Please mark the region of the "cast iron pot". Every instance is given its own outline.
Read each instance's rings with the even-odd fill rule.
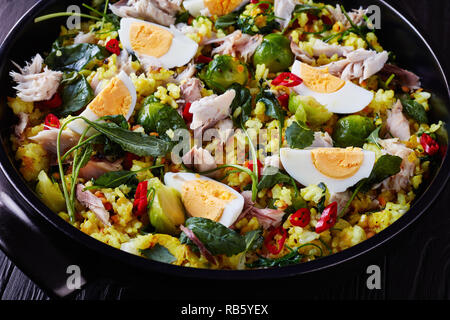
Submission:
[[[274,269],[245,271],[205,270],[177,267],[140,258],[110,247],[82,233],[50,211],[34,194],[14,165],[14,156],[9,147],[10,128],[16,121],[6,104],[6,96],[14,96],[14,91],[3,89],[1,96],[1,126],[0,173],[2,180],[0,187],[0,247],[26,274],[49,294],[58,297],[69,296],[76,288],[67,284],[69,266],[74,265],[81,267],[82,284],[104,278],[121,283],[144,283],[151,278],[153,285],[158,278],[161,290],[165,287],[169,297],[173,286],[183,281],[198,285],[198,279],[236,283],[235,281],[300,277],[312,277],[319,273],[323,274],[351,262],[386,243],[419,218],[436,198],[448,180],[450,161],[447,153],[429,186],[416,201],[409,212],[387,229],[358,245],[339,253],[307,263]],[[382,10],[382,29],[376,32],[384,48],[395,52],[402,67],[412,70],[422,78],[422,86],[433,93],[432,103],[433,107],[431,118],[433,122],[439,119],[449,123],[450,92],[444,72],[431,48],[413,25],[383,0],[341,1],[348,8],[377,4]],[[37,24],[33,23],[34,18],[44,14],[63,11],[71,4],[81,4],[75,0],[44,0],[39,2],[26,13],[10,32],[0,48],[0,88],[11,88],[13,84],[8,74],[13,69],[12,60],[22,64],[36,53],[48,51],[59,32],[59,26],[65,23],[65,18],[56,19]]]

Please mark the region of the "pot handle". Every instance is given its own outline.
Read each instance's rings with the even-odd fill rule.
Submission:
[[[4,190],[5,186],[0,186],[0,247],[5,254],[33,281],[37,283],[50,297],[61,298],[67,297],[80,289],[87,282],[81,273],[81,269],[77,262],[73,261],[65,251],[58,247],[58,239],[55,238],[55,230],[49,230],[54,227],[37,220],[43,218],[29,213],[30,209],[25,210],[19,205],[24,200],[13,199],[14,195],[11,195]]]

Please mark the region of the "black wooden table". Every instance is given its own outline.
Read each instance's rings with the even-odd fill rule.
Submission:
[[[342,281],[334,285],[306,293],[299,291],[298,296],[313,299],[450,299],[450,188],[448,184],[438,200],[424,216],[380,253],[373,257],[369,263],[380,266],[382,274],[382,290],[369,290],[366,285],[367,278],[366,269],[362,268],[349,275],[342,275]],[[390,2],[420,28],[435,50],[448,73],[450,63],[448,57],[450,50],[450,0],[391,0]],[[0,251],[0,299],[5,300],[45,300],[49,298]],[[109,299],[132,298],[136,296],[136,290],[131,287],[122,287],[118,285],[106,282],[88,286],[75,297],[75,299]],[[36,2],[36,0],[0,0],[0,43],[11,27],[24,12]]]

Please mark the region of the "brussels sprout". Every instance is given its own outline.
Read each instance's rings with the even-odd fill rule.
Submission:
[[[155,101],[151,99],[148,99],[152,97],[148,97],[144,102],[144,106],[138,111],[136,119],[136,123],[142,126],[146,132],[156,131],[155,130],[155,124],[154,117],[161,109],[165,107],[165,105],[161,103],[157,100]],[[149,103],[145,102],[149,101]]]
[[[367,138],[376,128],[373,122],[370,118],[358,115],[351,115],[340,119],[337,123],[334,130],[333,137],[334,142],[337,147],[347,147],[351,146],[358,147],[362,147]]]
[[[158,178],[149,179],[149,188],[154,188],[155,192],[153,201],[150,209],[149,210],[149,217],[151,225],[153,225],[158,233],[162,233],[176,235],[180,233],[178,226],[185,223],[185,215],[183,206],[178,191],[173,188],[165,186]]]
[[[139,111],[136,118],[136,123],[142,126],[146,132],[157,132],[159,136],[164,138],[166,135],[166,133],[169,129],[174,131],[178,129],[183,129],[187,128],[185,123],[182,117],[178,113],[175,109],[168,105],[163,104],[156,98],[151,96],[144,100],[144,105]]]
[[[334,115],[312,97],[306,96],[298,96],[292,93],[289,100],[289,109],[291,113],[295,114],[295,116],[298,121],[307,122],[312,125],[320,125],[326,122]]]
[[[274,34],[276,33],[265,36],[263,41],[257,48],[253,57],[253,63],[255,67],[259,64],[264,64],[268,68],[270,72],[274,73],[282,71],[287,69],[293,64],[294,60],[294,56],[290,48],[290,42],[287,38],[280,34]]]
[[[248,80],[248,69],[246,65],[238,60],[228,55],[221,55],[213,59],[208,65],[206,69],[202,74],[201,77],[211,89],[221,92],[225,92],[232,84],[237,83],[241,85],[245,85]]]
[[[45,171],[40,171],[38,178],[38,182],[36,186],[36,192],[41,200],[50,208],[53,212],[58,213],[65,210],[66,206],[64,197],[58,184],[51,181]]]

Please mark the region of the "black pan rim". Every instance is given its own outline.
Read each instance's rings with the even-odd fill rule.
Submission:
[[[449,179],[450,161],[448,151],[443,161],[439,171],[426,190],[415,202],[409,211],[389,227],[373,237],[341,252],[316,260],[296,265],[269,269],[249,270],[216,270],[189,268],[165,264],[145,259],[132,255],[109,246],[83,233],[69,224],[49,210],[37,197],[34,193],[30,193],[30,189],[15,169],[3,147],[0,147],[0,168],[10,184],[14,187],[21,198],[25,200],[28,206],[42,217],[50,224],[71,240],[77,242],[81,247],[119,261],[124,264],[132,265],[140,269],[157,272],[164,274],[194,278],[215,279],[219,280],[270,279],[298,276],[330,268],[344,263],[370,252],[383,245],[412,224],[423,215],[440,194]],[[27,11],[11,30],[1,45],[0,50],[0,64],[4,61],[13,37],[40,12],[58,0],[41,0]],[[440,72],[449,96],[450,92],[445,73],[434,52],[426,40],[417,29],[405,17],[389,4],[382,0],[376,0],[388,10],[392,11],[396,16],[408,25],[412,32],[416,34],[427,48]]]

